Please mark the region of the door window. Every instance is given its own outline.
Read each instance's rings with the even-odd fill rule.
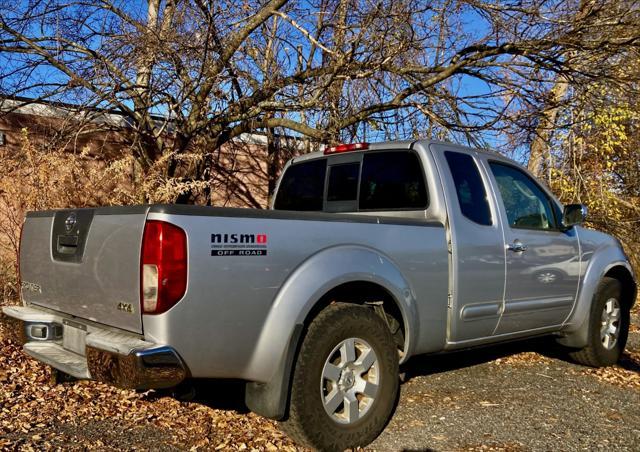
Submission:
[[[496,180],[505,209],[509,225],[513,228],[533,229],[542,230],[555,229],[556,227],[551,200],[535,181],[526,174],[513,166],[491,162],[490,167]]]

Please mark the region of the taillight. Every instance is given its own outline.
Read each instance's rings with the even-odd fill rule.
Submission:
[[[342,144],[335,146],[327,148],[324,152],[325,155],[360,150],[366,150],[370,147],[368,143],[354,143],[350,144]]]
[[[162,221],[150,220],[146,222],[143,236],[141,266],[141,302],[142,312],[146,314],[159,314],[165,312],[175,305],[185,294],[187,282],[187,242],[184,230],[172,224]]]

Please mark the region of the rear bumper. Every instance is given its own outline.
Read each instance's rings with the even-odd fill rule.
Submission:
[[[24,351],[31,356],[40,361],[77,378],[92,379],[123,388],[134,389],[156,389],[176,386],[187,377],[188,372],[186,367],[176,351],[170,347],[142,340],[135,336],[80,323],[75,319],[71,321],[62,316],[29,306],[19,307],[3,307],[3,313],[8,317],[13,340],[23,345]]]
[[[123,388],[140,389],[154,389],[174,387],[184,380],[187,375],[185,367],[176,352],[169,346],[159,346],[151,348],[135,350],[125,356],[92,347],[87,347],[87,358],[88,368],[92,378]]]

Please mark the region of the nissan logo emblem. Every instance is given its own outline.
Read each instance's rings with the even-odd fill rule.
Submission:
[[[65,229],[67,232],[71,232],[74,228],[77,222],[77,218],[76,213],[71,213],[66,219],[64,225],[65,223]]]

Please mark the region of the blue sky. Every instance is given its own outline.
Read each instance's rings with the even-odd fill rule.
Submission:
[[[492,90],[486,83],[474,77],[462,75],[450,82],[449,86],[452,91],[456,92],[461,96],[479,96],[491,94]],[[488,29],[487,23],[475,13],[469,10],[465,10],[461,17],[464,33],[474,37],[479,37],[483,36],[487,33]],[[119,5],[133,16],[142,20],[146,13],[146,2],[138,0],[128,2],[123,0]],[[55,71],[48,69],[39,69],[31,74],[31,77],[51,80],[62,79]],[[488,131],[480,133],[485,142],[496,147],[501,144],[501,137],[495,132]],[[0,53],[0,66],[4,66],[2,73],[6,74],[6,71],[12,67],[13,63]],[[24,96],[39,96],[41,93],[34,90],[19,93]],[[492,99],[488,96],[485,100],[492,105],[497,106],[500,100]],[[72,100],[74,99],[61,98],[57,100]],[[466,106],[468,113],[474,112]],[[305,0],[302,5],[309,3]],[[164,113],[160,109],[157,113]],[[2,86],[0,83],[0,91]]]

